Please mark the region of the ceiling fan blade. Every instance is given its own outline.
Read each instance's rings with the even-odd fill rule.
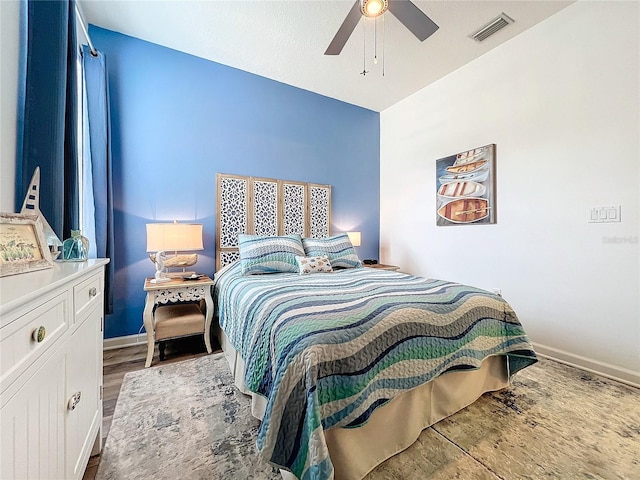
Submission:
[[[395,15],[401,23],[402,23],[421,41],[423,41],[436,32],[439,28],[431,19],[414,4],[408,0],[389,0],[389,11]]]
[[[362,16],[359,4],[359,0],[356,1],[343,22],[324,54],[327,55],[339,55]]]

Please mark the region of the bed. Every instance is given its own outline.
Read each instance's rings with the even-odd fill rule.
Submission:
[[[515,372],[536,362],[536,356],[512,308],[499,296],[467,285],[356,266],[321,274],[280,273],[245,275],[239,260],[217,271],[214,295],[221,343],[239,390],[252,396],[252,414],[262,420],[257,437],[257,447],[264,459],[281,469],[284,478],[358,480],[386,459],[410,446],[425,428],[472,403],[484,392],[506,388]]]

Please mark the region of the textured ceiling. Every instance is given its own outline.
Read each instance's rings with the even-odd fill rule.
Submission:
[[[85,19],[89,23],[168,47],[376,111],[381,111],[469,62],[569,5],[571,1],[551,0],[485,1],[481,0],[413,1],[417,6],[439,25],[440,30],[421,43],[388,11],[377,23],[378,65],[373,64],[374,39],[374,20],[362,18],[340,56],[324,56],[324,52],[352,6],[353,1],[265,0],[201,1],[179,0],[79,0]],[[502,12],[516,21],[480,44],[468,36]],[[363,77],[363,61],[370,73]],[[382,77],[383,57],[385,73]]]

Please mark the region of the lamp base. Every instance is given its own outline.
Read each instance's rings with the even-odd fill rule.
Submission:
[[[158,278],[154,278],[149,282],[154,284],[168,282],[172,280],[172,278],[166,277],[162,277]]]
[[[162,270],[162,268],[158,268],[155,273],[155,278],[151,280],[151,283],[157,284],[167,282],[172,280],[166,276]],[[156,265],[159,267],[162,267],[161,263],[160,265]],[[163,252],[161,252],[162,254],[163,256]]]
[[[183,268],[188,266],[192,266],[196,264],[198,259],[198,254],[187,254],[179,255],[177,254],[172,257],[165,259],[163,263],[164,267],[171,268]],[[153,263],[156,263],[156,254],[150,254],[149,257]]]
[[[171,278],[169,279],[182,278],[192,276],[198,274],[194,271],[181,271],[179,272],[167,272],[165,273],[166,277]]]

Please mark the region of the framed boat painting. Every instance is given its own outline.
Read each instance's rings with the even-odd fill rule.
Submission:
[[[443,226],[488,224],[496,224],[496,199],[495,190],[496,144],[490,144],[436,160],[436,225]]]

